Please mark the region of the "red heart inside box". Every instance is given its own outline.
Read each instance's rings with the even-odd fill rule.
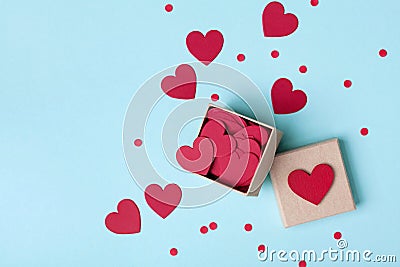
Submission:
[[[179,164],[185,169],[211,179],[242,192],[246,193],[249,188],[271,134],[271,129],[257,123],[256,121],[245,118],[245,117],[218,107],[210,106],[207,112],[200,130],[199,135],[193,143],[193,148],[185,146],[179,148],[176,157]],[[204,138],[209,139],[213,145],[213,150],[205,149],[202,152],[202,147],[198,145],[200,140],[204,142]],[[208,162],[208,167],[199,172],[195,168],[200,163],[204,165],[204,162]],[[211,154],[213,159],[210,164]]]

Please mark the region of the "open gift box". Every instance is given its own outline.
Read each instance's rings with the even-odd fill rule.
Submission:
[[[283,134],[274,127],[273,127],[223,108],[210,104],[208,108],[199,132],[198,136],[194,141],[192,147],[188,146],[183,146],[178,149],[176,153],[176,159],[183,169],[195,173],[219,183],[245,195],[252,196],[257,196],[272,164],[276,149]]]

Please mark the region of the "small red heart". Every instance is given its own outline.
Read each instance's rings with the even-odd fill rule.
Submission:
[[[236,148],[236,139],[232,136],[228,134],[225,134],[225,128],[223,124],[214,120],[210,119],[205,124],[201,129],[200,136],[210,138],[214,143],[214,147],[216,150],[215,157],[221,157],[226,156],[232,153]]]
[[[161,83],[161,87],[164,92],[169,96],[173,98],[182,99],[186,100],[195,98],[197,82],[196,74],[193,68],[189,65],[185,64],[181,64],[176,68],[175,72],[175,76],[168,76],[163,79]]]
[[[292,191],[299,196],[307,201],[317,205],[321,202],[330,189],[332,185],[334,178],[334,172],[331,166],[327,164],[320,164],[315,166],[310,175],[303,170],[298,169],[291,172],[288,177],[288,184]]]
[[[154,211],[161,217],[164,219],[172,213],[180,203],[182,196],[182,192],[180,187],[176,184],[168,184],[163,191],[162,187],[157,184],[152,184],[147,186],[145,190],[145,199],[150,208]]]
[[[117,212],[113,212],[108,214],[105,219],[105,224],[108,229],[112,232],[118,234],[132,234],[139,233],[141,229],[141,221],[140,212],[135,202],[129,199],[123,199],[118,203],[117,208]]]
[[[181,167],[186,170],[195,173],[206,175],[215,156],[216,151],[215,151],[213,142],[211,139],[204,137],[197,137],[193,143],[193,148],[189,146],[183,146],[178,149],[176,153],[176,158]]]
[[[217,30],[211,30],[204,35],[199,31],[193,31],[188,34],[186,38],[186,44],[189,51],[193,56],[204,64],[209,65],[218,55],[222,49],[224,40],[222,33]]]
[[[271,98],[273,107],[275,114],[287,114],[294,113],[302,109],[306,105],[307,101],[307,95],[303,91],[299,90],[293,90],[293,86],[290,80],[283,78],[279,78],[273,85],[271,91]]]
[[[297,29],[298,25],[298,18],[293,14],[289,13],[285,14],[284,11],[284,7],[281,3],[277,2],[270,2],[265,8],[262,15],[262,20],[264,35],[266,37],[282,37],[287,36],[293,33]]]

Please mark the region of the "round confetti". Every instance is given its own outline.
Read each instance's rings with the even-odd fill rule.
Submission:
[[[312,6],[317,6],[319,4],[319,0],[311,0],[310,3]]]
[[[212,230],[216,230],[217,228],[217,223],[216,222],[212,222],[209,224],[209,228]]]
[[[352,82],[349,80],[345,80],[344,83],[344,85],[346,88],[350,88],[352,86]]]
[[[264,244],[260,244],[258,247],[258,251],[261,252],[265,252],[265,245]]]
[[[341,232],[335,232],[334,234],[334,238],[337,240],[341,238],[342,236]]]
[[[300,66],[299,69],[300,73],[306,73],[307,71],[307,67],[304,65]]]
[[[202,226],[200,229],[200,231],[202,234],[206,234],[208,232],[208,228],[206,226]]]
[[[135,139],[134,141],[134,145],[138,147],[140,147],[142,144],[143,143],[141,139]]]
[[[214,93],[214,94],[211,95],[211,100],[214,101],[218,101],[219,99],[219,95]]]
[[[171,248],[170,251],[170,255],[172,256],[176,256],[178,254],[178,250],[175,248]]]
[[[368,128],[362,128],[360,131],[361,135],[364,136],[368,135],[369,131]]]
[[[384,57],[388,56],[387,55],[387,50],[383,49],[382,48],[379,52],[379,56]]]
[[[237,60],[240,62],[244,61],[245,59],[245,55],[243,54],[238,54],[237,56]]]
[[[167,12],[171,12],[173,10],[173,6],[170,4],[166,4],[165,7],[165,9]]]
[[[299,263],[299,267],[306,267],[307,265],[305,261],[303,260],[302,259]]]
[[[278,58],[279,56],[279,52],[277,50],[273,50],[272,52],[271,50],[271,57],[274,58]]]
[[[252,225],[248,223],[247,224],[246,223],[244,227],[245,231],[249,232],[252,231]]]

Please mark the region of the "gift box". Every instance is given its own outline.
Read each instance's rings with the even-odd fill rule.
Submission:
[[[276,149],[283,134],[274,127],[260,122],[229,110],[210,104],[204,118],[197,137],[193,142],[193,146],[183,146],[178,149],[176,153],[176,159],[183,169],[219,183],[245,195],[252,196],[257,196],[272,164]]]

